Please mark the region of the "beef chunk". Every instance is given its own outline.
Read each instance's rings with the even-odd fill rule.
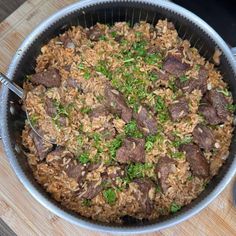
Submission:
[[[75,164],[74,164],[72,160],[68,165],[68,166],[65,167],[65,171],[68,177],[76,179],[77,182],[80,183],[82,182],[85,177],[87,173],[87,168],[83,165],[79,163]]]
[[[206,159],[198,146],[194,144],[190,143],[191,144],[185,144],[180,147],[180,151],[185,152],[187,161],[189,162],[191,170],[193,174],[193,175],[204,178],[209,176],[209,165]]]
[[[168,55],[163,65],[163,69],[173,75],[177,77],[179,77],[185,74],[186,71],[189,67],[189,65],[185,63],[182,63],[181,59],[178,57],[172,55]]]
[[[45,110],[47,114],[51,117],[54,117],[56,115],[57,111],[57,110],[53,103],[53,100],[48,97],[46,97],[45,100]]]
[[[116,160],[121,163],[140,162],[145,162],[145,151],[144,147],[145,143],[144,139],[132,138],[126,138],[123,142],[122,146],[117,150],[116,156]]]
[[[100,105],[102,106],[99,106],[95,108],[90,112],[89,116],[92,117],[96,117],[94,118],[101,116],[107,116],[109,113],[108,109],[104,106]]]
[[[98,27],[100,26],[96,25],[92,27],[86,32],[88,33],[86,33],[88,38],[92,41],[99,41],[100,37],[105,34],[103,33],[105,32],[101,32],[103,31]]]
[[[60,39],[62,42],[65,48],[69,48],[74,49],[75,47],[75,45],[72,40],[69,36],[68,33],[63,33],[65,34],[60,35]]]
[[[49,142],[44,142],[42,138],[37,135],[32,129],[29,134],[32,139],[36,149],[38,156],[39,160],[41,161],[45,159],[47,155],[52,149],[53,148],[52,144],[47,143]]]
[[[173,173],[173,166],[175,165],[176,161],[166,156],[160,158],[156,166],[155,171],[160,183],[162,190],[164,193],[168,190],[169,186],[169,185],[167,181],[168,177],[170,173]]]
[[[197,89],[201,90],[202,94],[204,94],[207,90],[207,85],[208,71],[206,69],[202,68],[199,70],[198,79],[191,78],[183,82],[179,79],[176,80],[176,86],[182,90],[184,92],[190,93],[194,90]]]
[[[31,76],[31,82],[37,85],[43,85],[48,88],[55,87],[60,87],[61,83],[61,77],[58,69],[52,68],[53,69],[49,69],[49,70],[37,73]]]
[[[81,85],[77,80],[70,77],[66,80],[66,86],[75,88],[79,88],[78,89],[82,94],[83,92],[83,88],[82,90]]]
[[[198,110],[204,117],[207,122],[212,125],[216,125],[221,123],[222,122],[220,118],[217,115],[216,111],[213,106],[207,103],[203,103],[199,106],[199,110]]]
[[[173,121],[176,121],[181,119],[188,115],[189,109],[188,103],[187,102],[185,98],[180,98],[180,99],[171,104],[168,109],[169,109],[169,112],[171,117]]]
[[[148,215],[152,212],[153,206],[153,199],[149,198],[151,197],[154,198],[154,193],[152,197],[150,193],[150,190],[155,187],[154,183],[151,180],[147,179],[135,179],[134,181],[138,186],[138,191],[135,195],[136,198],[142,210],[142,212],[146,213]]]
[[[199,124],[194,128],[193,133],[193,141],[201,148],[205,149],[206,151],[210,151],[213,147],[215,141],[213,133],[210,128],[202,124]]]
[[[79,191],[78,193],[79,197],[85,198],[88,199],[92,199],[98,195],[103,189],[103,185],[102,187],[101,183],[94,181],[90,181],[92,182],[87,182],[87,187],[85,191]]]
[[[105,89],[106,105],[106,106],[111,112],[116,114],[120,116],[126,123],[130,121],[132,116],[132,110],[128,107],[122,94],[118,91],[109,86],[108,85]]]
[[[155,118],[149,113],[148,112],[146,108],[142,107],[140,107],[138,111],[138,112],[133,114],[134,118],[137,122],[137,124],[139,128],[145,135],[152,134],[156,134],[157,132],[157,122]]]
[[[200,103],[199,110],[203,115],[208,123],[214,125],[222,123],[224,123],[227,119],[228,113],[229,115],[227,108],[228,102],[224,96],[224,95],[219,92],[216,90],[211,90],[207,92],[203,98]]]
[[[228,103],[224,95],[216,90],[211,90],[206,93],[205,98],[214,108],[215,109],[218,116],[222,121],[226,121],[228,113],[227,107]]]

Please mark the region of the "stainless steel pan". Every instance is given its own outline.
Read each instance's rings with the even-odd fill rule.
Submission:
[[[233,95],[234,101],[236,103],[236,68],[233,54],[227,45],[223,40],[213,29],[197,16],[183,8],[172,3],[164,1],[144,0],[117,0],[113,1],[105,0],[100,1],[92,0],[81,1],[63,9],[53,15],[37,27],[24,41],[16,53],[8,69],[7,76],[20,86],[22,85],[25,75],[33,73],[35,65],[35,59],[39,55],[41,46],[47,42],[56,35],[63,32],[72,25],[80,25],[88,27],[98,22],[112,24],[117,21],[129,21],[131,25],[141,20],[145,20],[154,24],[161,18],[166,18],[173,22],[179,33],[182,38],[187,39],[200,51],[201,55],[210,60],[216,48],[222,51],[221,62],[219,69],[227,82]],[[1,107],[0,116],[2,141],[10,163],[16,174],[27,190],[44,206],[59,216],[79,226],[95,230],[106,231],[117,233],[140,233],[158,230],[174,225],[189,218],[197,213],[209,204],[226,186],[235,174],[236,168],[236,161],[235,157],[236,149],[236,140],[235,131],[232,139],[229,156],[225,164],[221,169],[219,175],[213,178],[208,186],[197,199],[177,213],[153,222],[134,221],[128,220],[125,224],[121,226],[113,224],[104,224],[83,218],[64,208],[50,197],[34,179],[24,156],[24,149],[21,143],[21,134],[26,116],[21,110],[18,97],[11,92],[6,88],[2,86],[1,97]]]

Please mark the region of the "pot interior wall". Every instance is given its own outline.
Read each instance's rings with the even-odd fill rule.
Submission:
[[[167,19],[173,22],[181,37],[190,40],[192,46],[195,46],[200,52],[204,56],[210,61],[217,45],[209,35],[197,26],[184,17],[177,14],[169,10],[156,6],[143,3],[113,2],[114,3],[98,4],[79,10],[73,12],[63,17],[58,21],[51,25],[46,31],[42,32],[38,39],[34,41],[24,53],[19,63],[15,69],[14,81],[21,86],[26,75],[34,73],[34,69],[36,62],[36,58],[40,53],[40,48],[53,37],[63,32],[74,25],[80,25],[84,27],[89,27],[93,25],[97,22],[110,24],[111,26],[114,22],[121,21],[127,21],[132,25],[142,20],[155,25],[159,19]],[[21,140],[21,133],[24,126],[25,115],[21,108],[18,98],[11,91],[8,98],[8,107],[14,108],[15,112],[14,114],[10,113],[10,108],[7,112],[8,126],[11,141],[12,149],[14,149],[20,166],[24,171],[35,187],[46,197],[50,200],[50,197],[36,182],[33,177],[32,173],[29,168],[24,153],[25,149],[23,148]],[[225,164],[222,168],[219,175],[213,179],[204,192],[194,201],[189,205],[185,207],[178,213],[167,218],[173,218],[198,204],[203,199],[210,193],[223,177],[233,160],[236,147],[235,142],[235,135],[234,133],[229,157]],[[236,97],[234,73],[228,62],[226,57],[223,52],[221,59],[221,64],[219,68],[224,77],[224,80],[229,84],[230,90],[233,92],[234,102]],[[151,224],[155,222],[144,222],[136,221],[127,218],[126,222],[127,226],[131,225],[140,226]],[[62,208],[60,205],[51,199],[58,207]],[[161,218],[160,222],[164,221],[166,218]]]

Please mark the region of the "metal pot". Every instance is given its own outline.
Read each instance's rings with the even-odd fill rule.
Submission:
[[[81,25],[85,27],[89,27],[97,22],[112,24],[117,21],[129,21],[131,25],[142,20],[155,24],[161,18],[166,18],[173,22],[181,37],[188,40],[200,51],[201,55],[211,60],[216,47],[222,52],[219,69],[227,82],[233,95],[234,101],[236,103],[236,68],[234,58],[232,53],[227,45],[223,40],[213,29],[197,16],[185,9],[172,3],[164,1],[142,0],[117,0],[113,1],[105,0],[100,1],[92,0],[78,2],[59,11],[38,26],[24,41],[16,53],[10,65],[7,73],[8,77],[21,86],[25,75],[33,73],[36,61],[36,57],[39,55],[41,46],[48,42],[51,38],[63,32],[72,25]],[[236,161],[235,157],[236,149],[236,140],[235,131],[232,139],[228,158],[221,169],[219,174],[213,178],[205,190],[190,204],[184,207],[178,213],[160,219],[156,221],[143,222],[139,221],[133,222],[128,220],[123,226],[112,224],[105,224],[93,221],[80,216],[64,208],[50,197],[35,180],[24,156],[24,150],[21,140],[21,133],[24,125],[25,115],[21,109],[17,96],[3,86],[1,93],[1,110],[0,114],[1,128],[1,133],[4,147],[10,163],[16,174],[27,190],[44,206],[60,217],[70,222],[79,226],[94,230],[107,231],[115,233],[138,233],[149,232],[159,230],[176,224],[187,219],[196,214],[210,203],[226,186],[235,174],[236,168]]]

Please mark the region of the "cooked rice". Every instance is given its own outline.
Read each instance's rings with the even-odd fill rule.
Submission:
[[[81,145],[78,139],[82,135],[83,147],[87,148],[91,163],[96,159],[98,152],[93,140],[88,136],[96,133],[101,134],[110,121],[118,134],[124,133],[125,122],[119,117],[111,113],[107,115],[92,118],[87,112],[82,113],[81,109],[86,108],[92,110],[102,104],[104,97],[104,87],[110,80],[102,73],[95,70],[100,61],[105,61],[114,75],[119,68],[126,70],[124,59],[118,56],[123,50],[128,48],[141,37],[151,45],[157,45],[165,58],[169,53],[178,55],[180,47],[183,51],[183,61],[191,66],[186,75],[197,79],[197,71],[194,65],[202,65],[209,71],[208,84],[208,89],[220,88],[224,89],[228,86],[223,82],[221,73],[212,64],[201,57],[196,48],[191,47],[189,42],[178,37],[177,31],[168,25],[167,20],[158,20],[155,33],[151,34],[151,25],[142,21],[131,28],[127,23],[119,22],[111,27],[100,24],[96,25],[105,32],[105,36],[99,41],[91,42],[86,36],[87,29],[80,27],[73,27],[65,33],[72,40],[71,48],[64,47],[61,39],[63,35],[53,38],[42,48],[37,60],[36,72],[41,72],[48,68],[57,68],[62,78],[61,86],[47,89],[43,85],[33,86],[29,78],[24,84],[24,89],[28,90],[25,104],[30,115],[37,121],[37,125],[46,136],[54,138],[59,146],[63,146],[65,150],[73,154],[75,163],[76,159],[81,152]],[[182,206],[187,205],[201,193],[212,177],[217,174],[227,156],[233,130],[232,123],[232,114],[223,125],[216,126],[213,131],[216,141],[214,151],[204,153],[210,165],[210,177],[205,179],[192,175],[189,164],[184,154],[181,158],[175,158],[176,163],[175,167],[168,177],[169,189],[164,193],[154,188],[149,189],[149,198],[154,202],[152,211],[148,216],[139,204],[137,194],[141,194],[136,183],[132,181],[124,188],[121,179],[116,179],[116,201],[112,204],[107,203],[102,190],[87,206],[77,193],[87,190],[88,181],[98,181],[97,185],[102,182],[101,175],[106,168],[107,163],[115,163],[111,159],[108,145],[112,140],[107,141],[103,139],[99,142],[99,146],[102,151],[99,155],[100,166],[88,173],[82,186],[73,178],[68,177],[65,170],[71,160],[66,159],[66,153],[60,156],[47,155],[46,159],[40,161],[32,138],[29,134],[30,130],[27,122],[22,135],[24,145],[29,149],[28,160],[36,179],[50,195],[64,206],[86,217],[103,222],[115,222],[122,223],[122,217],[128,215],[140,219],[156,219],[161,216],[170,214],[173,203]],[[167,134],[173,132],[178,133],[180,139],[191,134],[194,128],[199,122],[203,121],[203,117],[197,113],[202,94],[200,90],[194,90],[191,94],[184,94],[190,102],[189,106],[190,110],[188,116],[177,123],[167,119],[163,124],[157,115],[159,141],[155,142],[153,147],[150,151],[146,151],[146,163],[155,164],[163,156],[178,152],[177,148],[173,146]],[[71,104],[69,115],[65,117],[66,125],[59,125],[46,113],[44,105],[46,96],[62,104]],[[175,94],[166,81],[158,80],[156,89],[152,92],[163,99],[167,107],[175,100]],[[153,69],[162,70],[154,64],[139,63],[141,73],[146,74]],[[69,78],[74,78],[81,86],[84,93],[79,93],[77,88],[65,86]],[[141,102],[144,104],[155,105],[155,98],[150,95]],[[123,43],[116,42],[112,36],[111,31],[123,36]],[[155,178],[154,167],[146,173],[146,177]],[[116,167],[112,166],[108,173],[115,173]],[[117,78],[122,80],[122,73],[118,73]],[[230,95],[227,100],[232,104],[232,99]],[[79,67],[83,65],[88,71]]]

